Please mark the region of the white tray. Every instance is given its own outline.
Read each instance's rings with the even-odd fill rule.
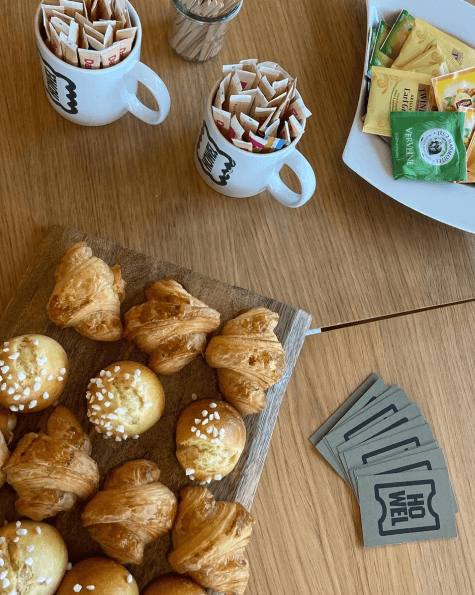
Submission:
[[[392,159],[390,146],[378,136],[362,132],[363,105],[365,97],[365,77],[363,73],[359,102],[352,127],[343,154],[343,161],[360,176],[377,188],[406,206],[437,220],[469,232],[475,233],[475,186],[442,182],[437,183],[402,179],[396,181],[393,177]],[[367,25],[365,63],[363,72],[367,71],[370,32],[372,27],[378,24],[380,18],[392,24],[403,7],[411,14],[421,18],[470,45],[475,47],[475,7],[462,0],[401,0],[401,6],[387,0],[367,0]]]

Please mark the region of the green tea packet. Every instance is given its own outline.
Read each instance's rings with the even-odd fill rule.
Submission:
[[[386,39],[381,47],[381,52],[393,60],[397,58],[415,22],[415,18],[405,10],[402,10],[392,27]]]
[[[438,181],[466,181],[467,177],[466,162],[466,150],[464,144],[464,130],[465,114],[461,112],[391,112],[391,119],[393,167],[394,179],[407,178],[415,180]]]
[[[376,41],[378,29],[376,26],[371,29],[371,34],[369,40],[368,66],[367,73],[366,71],[366,76],[371,77],[371,61]]]
[[[390,28],[388,24],[383,21],[380,21],[377,31],[377,34],[375,42],[372,53],[370,57],[370,65],[368,70],[371,71],[372,66],[376,66],[390,68],[393,62],[393,61],[390,57],[383,53],[380,49],[386,38],[388,34]]]

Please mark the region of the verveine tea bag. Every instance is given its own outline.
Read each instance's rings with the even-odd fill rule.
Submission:
[[[393,171],[395,179],[408,178],[415,180],[438,181],[463,181],[467,180],[466,163],[466,152],[463,140],[464,130],[464,114],[460,112],[395,112],[391,114]]]

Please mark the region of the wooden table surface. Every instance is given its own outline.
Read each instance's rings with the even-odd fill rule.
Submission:
[[[475,237],[414,212],[376,190],[346,167],[340,159],[357,105],[364,54],[366,9],[363,0],[315,0],[260,2],[248,0],[228,32],[225,46],[216,59],[204,64],[189,64],[173,54],[167,43],[168,0],[134,1],[143,25],[142,60],[162,77],[172,96],[172,110],[163,124],[152,127],[129,115],[103,128],[80,127],[65,120],[50,107],[44,92],[32,25],[37,0],[0,2],[2,91],[0,98],[1,161],[0,176],[0,315],[5,308],[50,224],[71,226],[221,280],[289,303],[313,314],[314,326],[329,330],[308,338],[289,386],[252,511],[258,522],[249,547],[252,572],[247,594],[404,594],[475,593],[475,521],[471,499],[474,485],[475,451],[472,377],[474,373]],[[423,409],[446,453],[460,509],[457,540],[363,550],[356,500],[308,442],[308,437],[373,370],[390,383],[398,382]],[[225,198],[211,190],[195,172],[192,154],[209,88],[219,78],[221,65],[252,57],[276,61],[299,79],[299,89],[312,114],[299,147],[314,168],[318,182],[316,194],[304,207],[294,210],[280,205],[267,192],[250,199]]]

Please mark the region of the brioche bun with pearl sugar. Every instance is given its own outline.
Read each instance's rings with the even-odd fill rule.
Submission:
[[[0,345],[0,403],[14,412],[34,412],[44,409],[55,402],[64,390],[69,375],[69,364],[67,355],[61,345],[51,338],[43,335],[28,334],[12,338]]]
[[[139,590],[136,581],[130,572],[122,565],[110,559],[103,557],[94,557],[85,559],[79,562],[69,570],[61,583],[56,595],[74,595],[79,592],[82,595],[139,595]]]
[[[68,554],[65,543],[57,530],[53,527],[45,523],[26,520],[8,524],[0,529],[0,593],[7,595],[14,593],[18,595],[54,595],[64,575],[68,561]]]
[[[165,397],[162,385],[156,375],[148,368],[136,362],[130,361],[121,361],[112,364],[101,370],[97,376],[90,381],[86,398],[88,402],[87,413],[89,420],[104,437],[114,439],[119,442],[130,437],[135,438],[153,426],[161,417],[165,403]]]
[[[246,429],[242,417],[236,409],[223,400],[203,399],[191,403],[183,412],[178,420],[176,434],[177,450],[176,454],[179,462],[190,479],[206,483],[219,480],[231,472],[237,463],[245,446],[246,436]]]
[[[176,575],[169,575],[161,577],[151,585],[148,588],[143,595],[207,595],[206,591],[189,578]]]

